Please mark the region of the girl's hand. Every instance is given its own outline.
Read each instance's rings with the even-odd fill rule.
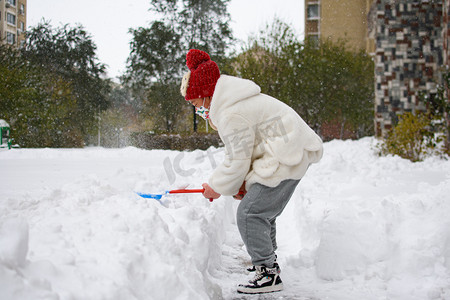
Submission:
[[[203,196],[208,199],[216,199],[220,197],[222,195],[217,193],[206,183],[203,183],[202,186],[205,190],[203,193]]]
[[[242,200],[246,194],[247,192],[245,188],[246,181],[245,183],[245,180],[239,190],[238,194],[234,195],[233,198],[237,200]]]

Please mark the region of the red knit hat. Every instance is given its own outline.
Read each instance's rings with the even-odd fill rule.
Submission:
[[[195,49],[190,49],[186,56],[186,64],[190,71],[184,75],[180,90],[182,95],[188,100],[212,96],[214,93],[216,83],[220,76],[220,72],[216,63],[210,59],[210,57],[206,52]]]

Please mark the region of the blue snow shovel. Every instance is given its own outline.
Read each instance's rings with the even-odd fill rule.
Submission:
[[[204,189],[180,189],[176,190],[172,190],[166,191],[164,193],[160,194],[154,194],[136,193],[140,196],[144,198],[160,200],[164,195],[171,194],[190,193],[202,193],[206,190]],[[213,200],[211,197],[208,201],[213,202]]]

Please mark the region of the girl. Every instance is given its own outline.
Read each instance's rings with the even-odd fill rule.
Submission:
[[[276,260],[276,219],[282,212],[299,182],[311,163],[319,162],[323,153],[322,140],[302,119],[294,110],[281,101],[261,93],[261,88],[252,81],[220,74],[217,64],[211,60],[207,53],[196,49],[192,49],[187,53],[186,62],[189,72],[184,75],[181,86],[181,92],[185,99],[196,107],[196,112],[210,123],[211,127],[217,130],[225,146],[225,161],[216,168],[208,182],[203,184],[205,197],[216,199],[223,195],[232,195],[241,200],[237,213],[237,225],[254,267],[248,270],[255,271],[255,277],[247,283],[239,285],[237,290],[241,293],[263,293],[283,290],[279,266]]]

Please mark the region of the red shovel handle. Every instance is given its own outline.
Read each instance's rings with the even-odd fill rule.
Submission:
[[[204,191],[204,189],[180,189],[176,190],[171,190],[168,192],[172,194],[177,193],[203,193]]]
[[[180,189],[176,190],[170,190],[169,192],[170,194],[183,193],[202,193],[206,190],[204,189]],[[208,200],[211,202],[213,202],[213,199],[211,198]]]

